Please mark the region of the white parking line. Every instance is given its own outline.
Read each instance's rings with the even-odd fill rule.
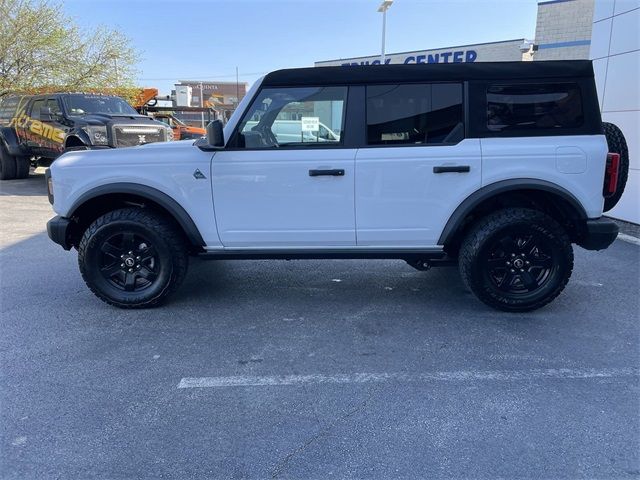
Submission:
[[[622,233],[618,233],[618,234],[617,238],[623,241],[636,245],[640,246],[640,238],[635,237],[627,234]]]
[[[275,386],[321,384],[352,384],[394,382],[420,382],[443,381],[453,382],[476,381],[526,381],[540,379],[578,379],[636,377],[640,376],[640,368],[611,368],[607,369],[567,368],[559,369],[538,369],[519,371],[461,371],[414,373],[380,373],[324,374],[269,376],[234,376],[212,377],[190,377],[182,378],[176,388],[182,389],[189,388],[210,388],[264,386]]]

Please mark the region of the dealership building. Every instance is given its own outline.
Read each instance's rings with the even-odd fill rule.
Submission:
[[[615,0],[605,1],[597,0],[593,17],[593,25],[590,48],[590,57],[593,61],[599,98],[603,120],[613,123],[622,129],[628,144],[630,164],[629,175],[625,191],[619,203],[608,214],[614,217],[640,224],[640,37],[638,30],[640,23],[640,0]]]
[[[385,64],[434,63],[480,62],[501,61],[519,61],[523,60],[523,53],[519,50],[525,39],[521,38],[511,40],[450,47],[407,52],[385,54]],[[316,62],[314,66],[340,66],[363,65],[373,65],[380,64],[380,55],[323,61]]]
[[[618,205],[608,213],[610,216],[635,223],[640,223],[640,93],[640,36],[637,29],[640,24],[640,0],[547,0],[538,2],[535,39],[524,38],[439,48],[428,48],[419,50],[385,54],[385,64],[445,63],[508,61],[533,61],[583,59],[593,59],[596,81],[603,120],[613,122],[622,129],[629,147],[630,165],[629,177],[624,195]],[[380,55],[316,61],[314,66],[380,65]]]

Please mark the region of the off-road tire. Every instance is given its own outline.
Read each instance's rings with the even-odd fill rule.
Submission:
[[[608,146],[608,151],[612,153],[618,153],[620,157],[618,180],[615,194],[604,199],[604,212],[611,210],[619,201],[625,189],[628,177],[629,165],[629,156],[627,143],[623,133],[616,125],[606,122],[602,123]]]
[[[30,169],[31,166],[30,157],[17,156],[15,157],[16,167],[16,179],[25,179],[29,177]]]
[[[16,178],[16,164],[15,157],[9,155],[4,146],[0,145],[0,180],[11,180]]]
[[[188,251],[186,239],[183,233],[173,220],[160,213],[142,208],[124,208],[106,213],[94,221],[84,233],[78,247],[78,263],[83,279],[91,291],[104,302],[120,308],[145,308],[157,306],[179,287],[185,277],[188,266]],[[110,238],[128,232],[146,237],[156,250],[159,266],[157,276],[148,288],[138,292],[118,290],[103,275],[100,269],[101,259],[104,255],[103,246]]]
[[[555,299],[565,287],[571,275],[573,267],[573,252],[569,236],[558,222],[540,211],[523,208],[509,208],[497,211],[477,221],[470,229],[463,241],[459,253],[459,270],[465,284],[482,302],[496,309],[512,312],[523,312],[538,309]],[[550,265],[546,280],[530,292],[514,294],[503,292],[494,282],[490,262],[501,262],[502,258],[495,258],[492,250],[501,240],[512,235],[516,237],[539,239],[550,254],[546,260]],[[517,273],[510,277],[517,277],[512,284],[524,281]],[[508,256],[505,252],[504,257],[505,261],[509,260]],[[534,259],[530,257],[532,264]]]

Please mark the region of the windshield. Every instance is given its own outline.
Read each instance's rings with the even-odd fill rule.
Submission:
[[[122,99],[118,97],[114,97],[98,95],[89,95],[74,94],[65,96],[64,103],[69,115],[100,114],[98,113],[109,114],[138,115],[135,109]]]

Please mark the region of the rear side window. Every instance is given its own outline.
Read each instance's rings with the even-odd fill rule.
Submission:
[[[462,140],[464,136],[462,97],[462,84],[403,84],[401,85],[375,85],[367,87],[367,141],[369,145],[402,144],[431,144],[456,143]]]
[[[584,120],[580,89],[577,84],[503,84],[499,85],[490,85],[487,90],[487,128],[491,131],[497,132],[513,130],[539,130],[580,127]]]
[[[0,97],[0,124],[4,125],[8,123],[15,115],[20,101],[23,97],[19,96],[7,96],[5,97]]]

